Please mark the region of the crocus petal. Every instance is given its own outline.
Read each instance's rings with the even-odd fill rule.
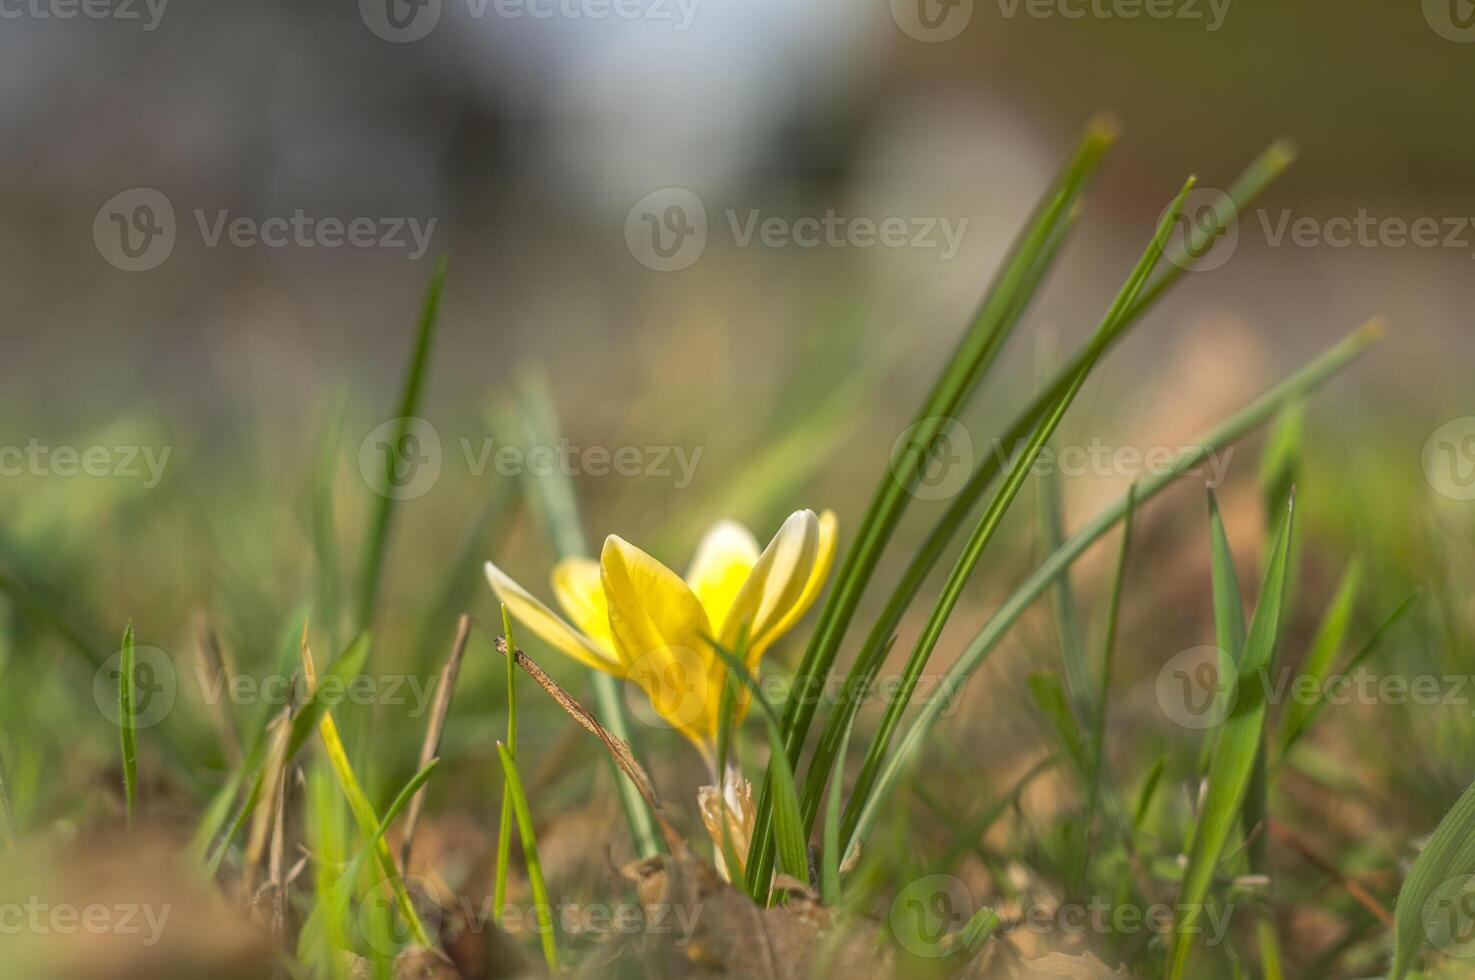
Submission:
[[[602,550],[601,568],[615,648],[629,678],[643,686],[658,714],[702,748],[714,738],[722,675],[712,668],[716,659],[705,639],[711,629],[701,604],[686,582],[660,562],[617,536],[608,537]]]
[[[575,626],[606,653],[612,659],[616,659],[609,623],[608,604],[604,592],[599,563],[588,557],[569,557],[557,563],[552,574],[552,585],[555,596]]]
[[[760,556],[758,543],[747,529],[734,521],[724,520],[713,525],[704,535],[698,547],[685,579],[705,610],[710,624],[723,625],[733,603]]]
[[[619,676],[624,674],[622,666],[616,658],[602,649],[588,637],[577,631],[503,572],[491,562],[485,564],[486,575],[494,591],[512,615],[539,637],[561,651],[588,666]]]
[[[735,646],[743,626],[748,628],[748,663],[756,665],[762,647],[774,636],[774,627],[784,619],[803,594],[810,578],[819,544],[819,520],[811,510],[801,510],[789,517],[763,552],[733,603],[722,627],[722,642],[730,647]]]
[[[768,634],[757,639],[766,645],[792,628],[811,606],[822,590],[830,572],[835,557],[838,535],[838,520],[833,511],[825,510],[818,516],[818,543],[808,578],[803,589],[796,600],[771,628]]]

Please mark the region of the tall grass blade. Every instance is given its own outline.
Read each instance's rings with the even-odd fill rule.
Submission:
[[[1348,565],[1315,633],[1307,655],[1300,668],[1300,678],[1306,678],[1320,692],[1334,664],[1345,638],[1361,583],[1361,563],[1355,560]],[[1279,756],[1283,757],[1309,721],[1313,706],[1299,698],[1290,698],[1282,714],[1278,740]]]
[[[1294,512],[1294,497],[1292,493],[1271,550],[1267,572],[1238,667],[1238,680],[1233,706],[1222,727],[1208,778],[1208,784],[1178,898],[1179,917],[1171,947],[1168,980],[1183,980],[1200,919],[1214,874],[1233,829],[1240,823],[1257,756],[1261,753],[1267,701],[1263,680],[1272,667],[1280,622]]]
[[[493,911],[499,916],[505,904],[508,877],[510,869],[510,855],[513,814],[512,794],[509,786],[504,791],[501,807],[497,843],[494,885]],[[506,656],[506,687],[508,722],[506,740],[507,752],[515,762],[517,751],[517,724],[516,665],[514,656]],[[505,604],[499,604],[507,650],[517,650],[509,613]]]
[[[895,696],[890,699],[847,806],[844,836],[848,842],[853,839],[854,829],[889,748],[890,741],[920,677],[967,582],[1042,450],[1060,423],[1097,361],[1095,356],[1081,366],[1072,382],[1035,429],[968,539],[909,658]],[[1098,337],[1108,332],[1136,299],[1159,260],[1184,199],[1195,182],[1190,177],[1161,219],[1149,244],[1107,312],[1098,331]]]
[[[121,754],[125,794],[126,825],[131,830],[135,822],[138,782],[138,760],[136,718],[137,699],[135,669],[135,644],[133,627],[131,622],[126,625],[122,638],[118,677],[119,683],[119,715]]]
[[[497,749],[503,769],[508,792],[512,799],[534,902],[534,910],[539,929],[545,962],[550,972],[556,974],[559,970],[557,949],[551,916],[552,912],[547,889],[539,858],[530,809],[514,759],[505,744],[498,742]]]
[[[1114,526],[1127,512],[1127,499],[1125,495],[1078,530],[1005,601],[945,673],[937,695],[924,704],[879,777],[863,811],[851,840],[863,840],[912,759],[918,754],[928,734],[939,719],[950,698],[958,696],[971,675],[1029,606],[1043,594],[1057,576]],[[1163,491],[1184,473],[1203,462],[1211,452],[1236,441],[1266,422],[1289,401],[1307,394],[1346,367],[1382,335],[1385,326],[1379,318],[1363,325],[1323,354],[1214,428],[1198,436],[1188,449],[1181,451],[1163,472],[1143,480],[1137,488],[1136,501],[1139,506]]]
[[[448,260],[443,256],[436,263],[422,306],[414,347],[395,416],[400,421],[390,448],[397,451],[409,435],[412,421],[419,407],[429,367],[429,360]],[[385,457],[384,483],[379,489],[378,498],[371,518],[358,599],[357,628],[363,630],[371,626],[397,500],[390,490],[395,483],[397,462],[393,451]]]
[[[1005,455],[1024,443],[1042,416],[1068,386],[1081,366],[1099,354],[1094,344],[1079,351],[1009,426],[1004,436],[995,443],[996,451],[985,457],[907,567],[866,640],[849,673],[844,691],[863,691],[869,686],[884,659],[881,653],[933,567],[1004,464]],[[1280,141],[1261,154],[1232,185],[1217,205],[1210,223],[1193,222],[1193,232],[1187,242],[1177,243],[1156,276],[1110,336],[1097,339],[1103,350],[1116,343],[1189,268],[1189,254],[1197,254],[1280,174],[1295,157],[1291,145]],[[839,736],[858,707],[860,699],[847,696],[829,716],[808,771],[801,801],[807,824],[812,823],[829,769],[838,749]],[[760,808],[759,823],[762,827],[763,813]]]

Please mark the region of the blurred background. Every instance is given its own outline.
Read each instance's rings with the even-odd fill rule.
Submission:
[[[1472,666],[1468,498],[1429,467],[1430,441],[1446,422],[1474,439],[1468,316],[1475,303],[1475,109],[1466,97],[1475,57],[1467,0],[1375,5],[1229,0],[808,0],[364,0],[338,3],[0,0],[0,447],[105,447],[104,478],[74,481],[14,453],[0,482],[0,571],[37,601],[6,604],[8,676],[29,679],[0,743],[28,823],[87,819],[116,805],[46,788],[59,764],[75,784],[109,770],[117,732],[98,726],[89,666],[75,664],[56,618],[106,657],[130,617],[145,641],[185,664],[206,621],[243,667],[271,663],[295,610],[324,600],[324,547],[352,567],[374,502],[364,467],[394,409],[424,292],[440,256],[450,261],[421,412],[439,444],[438,476],[400,502],[378,617],[388,663],[438,663],[461,609],[494,616],[477,564],[494,556],[545,599],[551,543],[486,453],[517,442],[514,390],[545,391],[573,445],[640,449],[637,473],[574,473],[589,545],[616,531],[680,569],[707,523],[732,514],[766,539],[792,509],[835,507],[845,536],[1010,242],[1091,118],[1109,112],[1122,133],[1043,295],[964,419],[979,458],[1050,361],[1090,335],[1186,174],[1213,193],[1280,137],[1299,147],[1296,162],[1095,374],[1063,426],[1061,444],[1177,448],[1375,313],[1388,317],[1387,337],[1307,405],[1301,448],[1303,557],[1298,636],[1309,636],[1350,557],[1365,559],[1363,636],[1414,586],[1434,597],[1396,647],[1413,661]],[[1398,862],[1468,781],[1469,712],[1387,728],[1380,745],[1332,735],[1321,780],[1353,758],[1378,762],[1337,813],[1347,841],[1383,834],[1364,859],[1390,902]],[[1127,587],[1123,683],[1141,706],[1160,662],[1212,637],[1201,483],[1190,479],[1145,512],[1142,588]],[[1040,555],[1040,532],[1027,493],[928,670],[940,672]],[[990,672],[988,708],[948,722],[949,739],[1044,736],[1016,695],[1049,630],[1038,622]],[[449,757],[493,772],[500,664],[475,639]],[[1220,491],[1252,602],[1263,535],[1257,438],[1229,459]],[[1109,470],[1061,480],[1066,530],[1078,526],[1140,473]],[[413,771],[417,734],[384,754],[381,790]],[[1114,558],[1101,548],[1080,565],[1080,590],[1098,600]],[[914,546],[946,501],[919,501],[898,547]],[[28,743],[17,732],[69,720],[75,744]],[[205,739],[209,714],[196,704],[171,721]],[[435,788],[482,818],[481,789]],[[1438,728],[1441,749],[1407,764],[1409,746]],[[158,773],[188,811],[201,791]],[[530,745],[567,725],[532,715]],[[424,720],[390,715],[385,731],[419,732]],[[556,659],[549,668],[576,687],[582,676]],[[999,785],[986,758],[968,775]],[[781,672],[803,642],[770,655]],[[701,774],[674,774],[685,799]],[[348,613],[323,624],[341,642]]]

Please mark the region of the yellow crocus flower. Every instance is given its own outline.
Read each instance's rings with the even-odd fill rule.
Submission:
[[[565,558],[552,571],[552,589],[568,619],[559,616],[489,561],[485,571],[494,590],[513,616],[546,642],[584,664],[639,684],[657,713],[696,745],[711,767],[726,663],[713,652],[708,637],[733,650],[747,629],[747,668],[756,675],[759,660],[772,643],[796,623],[820,592],[833,562],[837,533],[836,515],[803,510],[790,515],[762,553],[749,530],[730,520],[719,521],[705,533],[684,578],[622,538],[610,534],[599,559]],[[747,709],[747,696],[734,703],[739,716]]]

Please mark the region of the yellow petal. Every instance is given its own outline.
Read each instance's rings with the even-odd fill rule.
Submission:
[[[810,578],[819,544],[819,522],[813,511],[803,510],[794,513],[787,519],[760,556],[735,599],[722,627],[722,643],[734,646],[743,627],[749,630],[748,663],[756,664],[762,646],[771,640],[774,628],[800,599]]]
[[[622,677],[623,669],[618,660],[602,649],[588,637],[578,632],[504,573],[490,561],[485,564],[486,575],[494,591],[512,615],[539,637],[564,653],[589,666]]]
[[[705,750],[706,745],[715,735],[721,677],[712,667],[716,659],[704,638],[711,629],[701,604],[688,585],[667,567],[616,535],[606,539],[601,558],[601,569],[614,645],[629,678],[644,688],[658,714]]]
[[[769,635],[762,638],[767,644],[791,629],[811,606],[823,588],[833,564],[838,538],[838,521],[834,511],[826,510],[818,516],[818,541],[816,551],[807,581],[797,600],[773,626]]]
[[[552,574],[552,585],[555,596],[575,626],[612,658],[616,659],[609,625],[608,604],[604,593],[599,563],[587,557],[571,557],[558,562]]]
[[[685,579],[705,610],[710,624],[718,626],[724,623],[732,604],[759,558],[759,546],[750,531],[734,521],[724,520],[713,525],[704,535],[698,547]]]

